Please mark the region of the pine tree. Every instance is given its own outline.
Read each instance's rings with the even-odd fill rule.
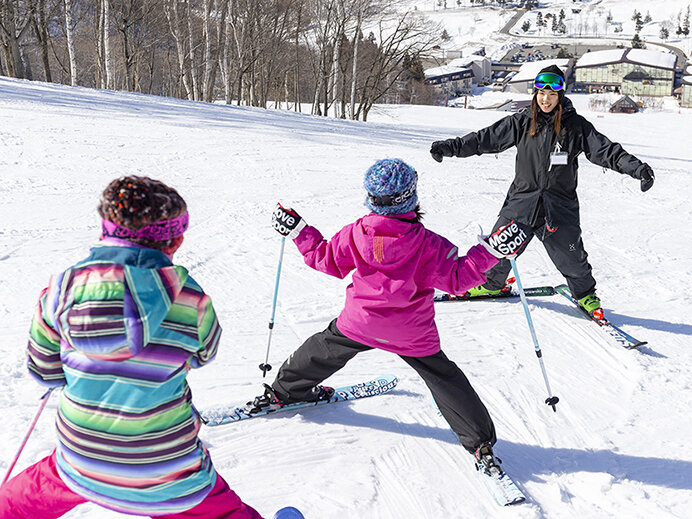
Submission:
[[[632,39],[631,43],[633,49],[645,49],[646,47],[643,41],[642,41],[637,33],[636,32]]]
[[[643,22],[641,13],[636,10],[635,9],[632,19],[635,23],[635,33],[637,34],[642,31],[640,30],[642,29],[644,24]]]

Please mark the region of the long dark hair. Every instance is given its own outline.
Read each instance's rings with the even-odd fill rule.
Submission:
[[[537,132],[537,122],[540,108],[538,107],[537,96],[538,90],[536,89],[531,102],[532,118],[531,128],[529,132],[530,136],[534,137]],[[558,92],[558,102],[557,106],[554,110],[554,130],[556,135],[559,136],[561,129],[562,105],[562,94]]]
[[[417,204],[413,211],[415,212],[415,216],[412,218],[408,218],[406,219],[402,218],[398,218],[396,219],[410,223],[420,223],[422,220],[425,213],[421,210],[420,204]]]

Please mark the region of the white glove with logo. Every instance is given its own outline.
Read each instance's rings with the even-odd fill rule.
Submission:
[[[286,209],[279,203],[278,203],[272,215],[272,224],[275,230],[283,236],[293,239],[299,235],[302,229],[306,226],[306,222],[292,209]]]
[[[519,224],[512,220],[506,225],[501,227],[489,236],[479,235],[479,243],[485,247],[490,253],[499,259],[510,258],[514,258],[527,242],[528,236]]]

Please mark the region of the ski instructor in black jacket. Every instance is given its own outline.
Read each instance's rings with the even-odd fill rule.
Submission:
[[[598,131],[583,117],[577,114],[571,103],[565,96],[565,76],[559,67],[553,65],[542,70],[534,81],[534,93],[530,107],[500,120],[488,127],[461,137],[433,142],[430,151],[433,158],[440,163],[444,157],[465,157],[487,153],[497,153],[517,146],[515,177],[506,197],[493,232],[513,220],[524,225],[530,240],[533,235],[541,240],[552,262],[566,279],[572,294],[592,317],[603,319],[603,314],[599,298],[595,295],[596,283],[582,242],[577,192],[578,155],[583,152],[588,160],[595,164],[626,174],[641,181],[641,191],[647,191],[654,183],[654,173],[650,166],[625,151],[620,144],[612,142]],[[504,286],[511,267],[509,260],[503,260],[487,273],[486,283],[469,291],[467,295],[471,297],[487,294],[497,294]]]

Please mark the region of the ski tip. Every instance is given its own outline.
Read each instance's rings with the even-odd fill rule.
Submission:
[[[641,346],[648,344],[648,341],[639,341],[635,343],[634,343],[627,347],[627,349],[635,349]]]
[[[274,519],[305,519],[304,515],[297,509],[293,507],[286,507],[277,511],[273,518]]]
[[[526,499],[525,497],[517,497],[517,498],[511,501],[509,501],[504,505],[506,506],[510,506],[518,504],[523,503],[527,500]]]

